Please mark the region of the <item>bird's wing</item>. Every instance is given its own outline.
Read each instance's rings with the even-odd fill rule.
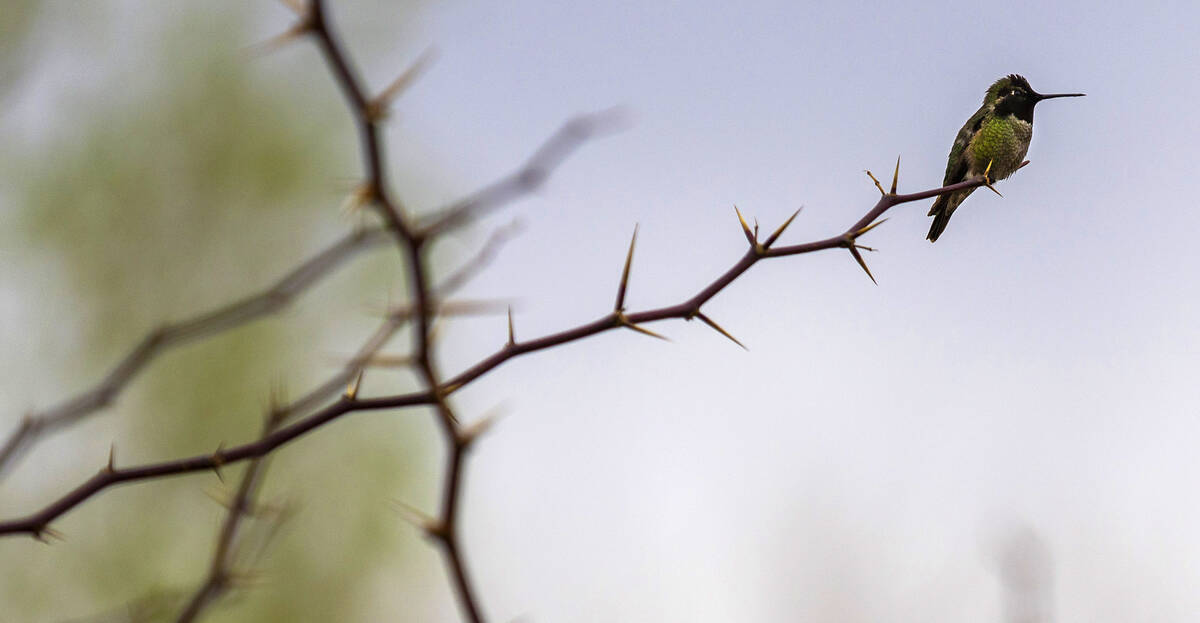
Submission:
[[[957,135],[948,159],[943,185],[949,185],[963,181],[968,172],[969,164],[963,155],[973,135],[980,129],[988,111],[988,107],[985,103],[966,123]]]

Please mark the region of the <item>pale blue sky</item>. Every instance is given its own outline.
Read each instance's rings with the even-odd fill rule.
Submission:
[[[1200,437],[1200,279],[1192,235],[1200,226],[1195,194],[1197,4],[1182,2],[1103,10],[1094,3],[663,3],[457,2],[433,7],[402,31],[384,8],[335,2],[335,13],[371,82],[381,86],[430,44],[440,58],[395,110],[407,141],[390,146],[397,187],[412,204],[434,206],[509,171],[569,116],[623,104],[635,122],[629,131],[588,144],[536,195],[488,222],[500,225],[517,215],[527,226],[468,295],[517,297],[516,334],[531,337],[593,319],[609,310],[632,226],[641,227],[628,300],[632,310],[679,302],[731,265],[744,250],[732,205],[771,228],[804,205],[785,243],[837,234],[869,209],[878,196],[862,169],[884,176],[901,155],[901,192],[939,186],[950,142],[994,78],[1016,71],[1041,92],[1082,91],[1089,96],[1039,105],[1029,167],[998,185],[1005,198],[979,191],[967,201],[936,246],[926,242],[928,201],[899,207],[864,241],[882,251],[866,256],[880,285],[873,286],[844,251],[761,263],[709,305],[710,314],[751,348],[746,353],[694,322],[652,326],[672,343],[615,333],[507,364],[458,398],[468,414],[506,403],[509,413],[471,459],[465,511],[467,555],[495,621],[527,614],[533,621],[999,621],[1001,609],[992,558],[1005,525],[1025,522],[1044,540],[1054,559],[1054,610],[1057,621],[1195,620],[1200,613],[1196,438]],[[450,325],[443,367],[458,370],[502,343],[503,319]],[[263,36],[283,29],[285,11],[264,10]],[[464,238],[444,248],[464,253],[475,240]],[[314,59],[311,48],[280,53]],[[398,598],[427,589],[408,584]]]
[[[538,334],[595,317],[609,306],[632,224],[642,227],[629,298],[634,309],[680,301],[732,263],[743,249],[731,205],[773,227],[799,205],[806,208],[785,239],[796,242],[834,234],[864,214],[878,195],[862,170],[885,174],[900,154],[902,191],[938,186],[952,138],[995,78],[1018,71],[1042,92],[1083,91],[1088,97],[1039,105],[1029,167],[1001,185],[1006,198],[975,194],[935,246],[925,241],[928,202],[900,207],[866,242],[882,250],[867,257],[880,284],[873,286],[844,252],[795,258],[757,267],[710,305],[713,315],[751,348],[747,354],[695,324],[658,324],[673,344],[619,334],[512,364],[469,393],[465,403],[482,407],[506,397],[514,411],[472,463],[472,545],[480,577],[507,584],[493,602],[502,614],[528,612],[538,620],[1000,620],[992,562],[997,523],[1026,522],[1046,541],[1055,562],[1055,611],[1060,621],[1189,620],[1197,616],[1200,505],[1188,493],[1200,475],[1194,450],[1200,412],[1197,255],[1190,243],[1200,217],[1189,204],[1193,176],[1188,159],[1198,135],[1194,3],[1106,11],[1093,4],[945,4],[629,3],[522,3],[517,7],[463,3],[431,12],[427,37],[443,56],[407,102],[404,119],[461,170],[467,187],[506,170],[567,115],[615,104],[627,104],[637,122],[631,131],[589,146],[535,199],[516,208],[529,230],[496,264],[486,293],[519,292],[518,334]],[[502,336],[500,322],[464,334],[451,360],[463,364]]]

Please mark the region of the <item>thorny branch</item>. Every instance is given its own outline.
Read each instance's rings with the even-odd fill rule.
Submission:
[[[40,538],[54,535],[48,524],[100,491],[120,483],[218,469],[223,465],[260,457],[296,438],[351,412],[390,409],[432,404],[498,367],[511,358],[561,345],[613,329],[673,318],[707,318],[699,308],[761,259],[796,255],[834,248],[858,248],[857,239],[882,222],[874,220],[894,206],[983,185],[986,180],[981,176],[961,183],[910,194],[885,194],[870,211],[842,234],[821,240],[781,247],[771,247],[791,219],[764,242],[755,242],[741,259],[697,294],[679,304],[624,315],[624,321],[614,311],[594,321],[560,332],[525,341],[510,338],[501,349],[451,378],[434,391],[426,390],[386,397],[364,398],[348,393],[332,404],[308,416],[252,442],[203,455],[127,468],[107,468],[62,497],[27,517],[0,522],[0,535],[27,534]],[[465,451],[473,437],[464,436],[455,443]],[[707,325],[717,324],[709,318]]]
[[[204,338],[241,326],[263,316],[277,312],[288,306],[295,298],[354,255],[386,241],[386,233],[377,227],[353,232],[294,269],[272,286],[260,293],[181,322],[166,325],[150,332],[120,360],[98,384],[52,407],[25,416],[0,449],[0,476],[27,449],[41,437],[75,424],[112,403],[133,378],[157,357],[173,347]]]
[[[600,318],[563,331],[524,341],[516,341],[510,310],[507,341],[498,350],[450,378],[442,379],[434,355],[432,329],[436,318],[481,307],[439,302],[493,252],[498,238],[485,245],[479,261],[446,279],[437,291],[431,288],[426,253],[437,236],[476,219],[491,208],[538,187],[551,169],[579,144],[611,120],[611,113],[578,119],[564,126],[518,172],[421,221],[411,219],[387,186],[379,124],[390,101],[411,80],[412,68],[376,98],[369,97],[332,29],[323,0],[312,0],[307,7],[298,7],[299,22],[287,32],[314,37],[354,116],[363,154],[365,181],[356,194],[358,202],[374,207],[398,246],[409,273],[412,304],[391,311],[379,328],[337,375],[297,401],[279,409],[260,439],[207,454],[122,468],[111,459],[97,474],[31,515],[0,522],[0,535],[26,534],[41,539],[58,535],[49,524],[103,490],[119,484],[218,469],[229,463],[259,460],[296,438],[351,413],[426,405],[434,408],[447,448],[443,493],[437,517],[422,522],[423,530],[442,547],[460,604],[468,621],[484,621],[479,599],[467,572],[457,532],[465,456],[490,420],[485,418],[472,426],[461,425],[449,400],[452,394],[510,359],[622,327],[660,338],[642,325],[660,320],[696,318],[740,346],[740,342],[702,311],[702,306],[761,260],[843,247],[874,281],[859,251],[872,250],[857,240],[884,221],[877,219],[894,206],[989,184],[982,176],[961,183],[910,194],[897,194],[899,161],[888,192],[876,181],[882,196],[870,210],[841,234],[803,244],[774,246],[799,210],[763,241],[737,212],[749,249],[731,267],[691,297],[674,305],[629,313],[624,305],[632,264],[636,231],[626,256],[614,308]],[[413,320],[414,355],[400,359],[414,366],[425,384],[423,389],[405,394],[368,398],[358,395],[363,369],[381,360],[378,351],[407,320]],[[215,598],[229,579],[228,551],[259,472],[252,466],[221,533],[208,577],[181,618],[185,620]],[[122,372],[124,363],[114,370],[112,387],[119,388],[163,346],[154,346],[146,355],[130,356],[132,371]],[[229,319],[218,322],[206,315],[199,327],[179,334],[194,338],[220,330]],[[349,386],[334,402],[287,423],[286,419],[309,411],[339,388]],[[107,381],[93,391],[107,399]],[[303,266],[292,274],[306,274]]]
[[[234,585],[237,572],[234,568],[239,530],[245,517],[255,514],[255,495],[266,470],[267,455],[249,462],[234,496],[228,503],[228,512],[217,539],[208,574],[204,582],[193,594],[177,619],[177,623],[192,623],[206,607],[216,601]],[[263,436],[268,434],[284,420],[285,413],[272,405],[264,422]]]
[[[344,50],[330,29],[324,0],[312,0],[307,10],[306,20],[350,107],[360,134],[368,195],[384,220],[395,235],[408,269],[412,301],[415,309],[414,340],[417,346],[416,365],[424,382],[429,389],[430,401],[435,407],[448,448],[448,465],[440,527],[430,533],[441,543],[451,570],[460,604],[469,620],[476,623],[483,621],[479,600],[468,576],[458,543],[457,529],[458,487],[461,480],[461,466],[466,447],[458,428],[458,421],[440,386],[439,376],[432,350],[431,332],[433,321],[430,311],[433,301],[425,255],[429,235],[412,227],[404,216],[401,205],[393,198],[385,177],[386,168],[381,144],[379,120],[397,91],[389,88],[379,100],[368,97]],[[357,397],[358,383],[346,395],[351,401]]]

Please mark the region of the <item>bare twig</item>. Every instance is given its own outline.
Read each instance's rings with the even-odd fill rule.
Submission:
[[[229,503],[226,517],[220,530],[206,579],[194,593],[177,619],[177,623],[189,623],[196,620],[202,610],[220,598],[231,586],[235,571],[233,567],[239,528],[244,518],[251,513],[255,495],[266,469],[266,455],[250,461],[243,475],[235,495]],[[269,434],[283,422],[283,413],[273,405],[265,419],[263,437]]]

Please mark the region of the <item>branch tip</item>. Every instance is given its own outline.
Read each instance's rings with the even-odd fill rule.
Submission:
[[[870,178],[881,194],[881,195],[886,196],[887,194],[883,187],[881,183],[873,174],[870,170],[865,170],[865,172]]]

